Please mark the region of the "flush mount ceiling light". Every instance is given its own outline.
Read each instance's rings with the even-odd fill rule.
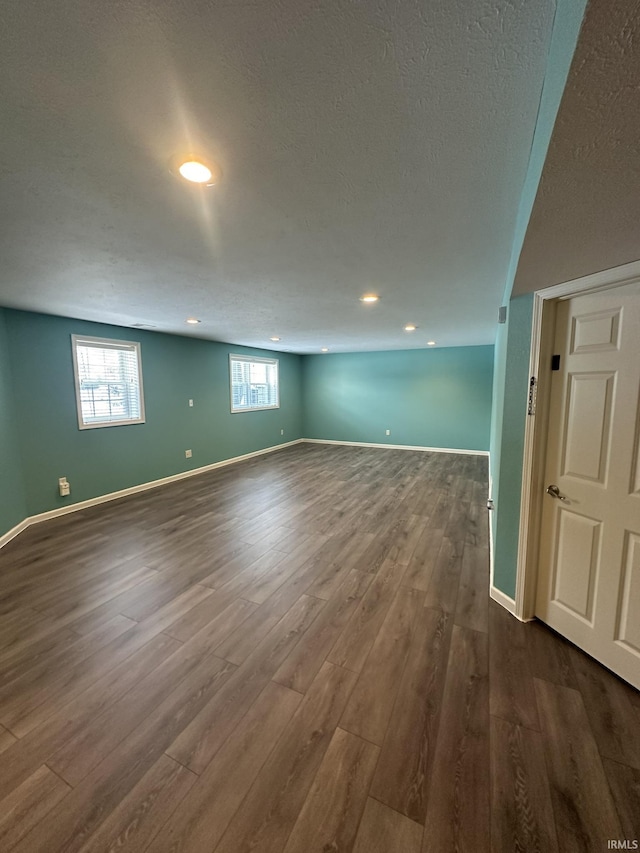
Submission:
[[[436,342],[434,341],[428,341],[427,344],[429,346],[435,346],[436,344]]]
[[[171,173],[192,183],[202,186],[213,186],[219,183],[222,173],[220,168],[212,161],[208,158],[191,153],[189,154],[175,155],[171,158],[169,166]]]
[[[379,300],[379,296],[374,294],[366,294],[360,297],[361,302],[369,304],[375,303]]]
[[[201,323],[201,320],[194,318],[187,318],[185,322],[188,324],[192,325],[196,325]]]
[[[329,351],[327,347],[323,347],[322,349],[321,347],[321,352],[323,353],[327,353]]]
[[[278,342],[282,339],[280,337],[274,336],[269,339],[273,342]]]
[[[412,324],[406,324],[404,328],[405,332],[412,332],[416,330],[416,325]]]

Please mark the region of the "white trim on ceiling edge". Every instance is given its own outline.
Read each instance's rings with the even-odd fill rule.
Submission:
[[[104,503],[138,493],[249,459],[302,443],[314,443],[396,449],[401,449],[469,455],[488,455],[488,451],[475,451],[435,448],[405,445],[365,444],[328,440],[321,440],[301,438],[210,464],[124,489],[27,517],[0,537],[0,549],[29,526],[74,512],[79,511]]]

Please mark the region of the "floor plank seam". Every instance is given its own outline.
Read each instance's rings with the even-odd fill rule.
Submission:
[[[640,707],[610,674],[571,652],[565,641],[538,623],[522,625],[488,599],[487,519],[484,504],[474,499],[486,490],[486,464],[422,453],[418,459],[391,451],[333,448],[291,453],[148,494],[72,520],[68,516],[29,532],[0,554],[5,567],[0,635],[7,646],[4,669],[17,677],[28,722],[0,728],[0,748],[7,757],[4,796],[16,795],[15,853],[43,853],[82,846],[110,849],[126,828],[130,848],[164,853],[174,844],[200,850],[227,797],[231,797],[210,849],[223,853],[249,848],[292,853],[340,841],[345,852],[386,839],[386,851],[473,849],[477,853],[570,849],[633,826],[640,778],[636,752],[627,744],[640,729]],[[104,569],[87,580],[83,547]],[[261,734],[266,712],[271,713],[272,738]]]
[[[72,785],[58,773],[45,761],[43,765],[66,786],[69,790],[69,792],[73,790],[75,786]]]

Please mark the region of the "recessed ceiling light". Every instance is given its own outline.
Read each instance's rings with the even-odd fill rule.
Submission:
[[[273,342],[278,342],[282,339],[280,337],[274,336],[269,339]]]
[[[323,353],[327,353],[329,351],[327,347],[323,347],[322,349],[321,347],[321,352]]]
[[[202,186],[213,186],[219,182],[221,175],[221,171],[219,167],[208,158],[193,154],[186,155],[174,155],[171,159],[169,165],[170,170],[174,175],[179,176],[192,183],[198,184]]]
[[[428,341],[427,344],[429,346],[435,346],[436,344],[436,342],[434,341]]]
[[[201,321],[199,319],[193,318],[187,318],[186,321],[187,324],[194,325],[199,324]]]
[[[372,294],[366,294],[360,297],[360,301],[364,303],[374,303],[379,300],[379,296]]]
[[[185,179],[194,183],[206,184],[212,179],[212,171],[204,164],[194,160],[190,160],[183,163],[179,166],[179,172]]]
[[[413,324],[407,324],[406,326],[405,324],[404,330],[408,332],[412,332],[416,330],[417,327]]]

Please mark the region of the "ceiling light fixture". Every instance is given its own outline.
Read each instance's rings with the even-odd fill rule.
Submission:
[[[360,297],[360,301],[364,303],[375,303],[379,300],[379,296],[372,294],[366,294]]]
[[[404,330],[407,332],[411,332],[415,331],[417,327],[413,324],[409,324],[405,325]]]
[[[198,319],[194,318],[187,318],[186,321],[187,324],[194,325],[200,324],[202,322]]]
[[[220,168],[208,158],[193,154],[185,155],[174,155],[171,159],[169,165],[171,173],[184,179],[192,183],[202,186],[212,186],[218,183],[222,174]]]
[[[323,353],[327,353],[329,351],[327,347],[323,347],[322,349],[321,347],[321,352]]]
[[[274,336],[269,339],[273,342],[278,342],[282,339],[280,337]]]
[[[428,341],[427,344],[429,346],[435,346],[436,344],[436,342],[434,341]]]
[[[185,179],[194,183],[206,184],[212,179],[212,172],[206,165],[197,161],[190,160],[181,164],[179,168],[180,173]]]

